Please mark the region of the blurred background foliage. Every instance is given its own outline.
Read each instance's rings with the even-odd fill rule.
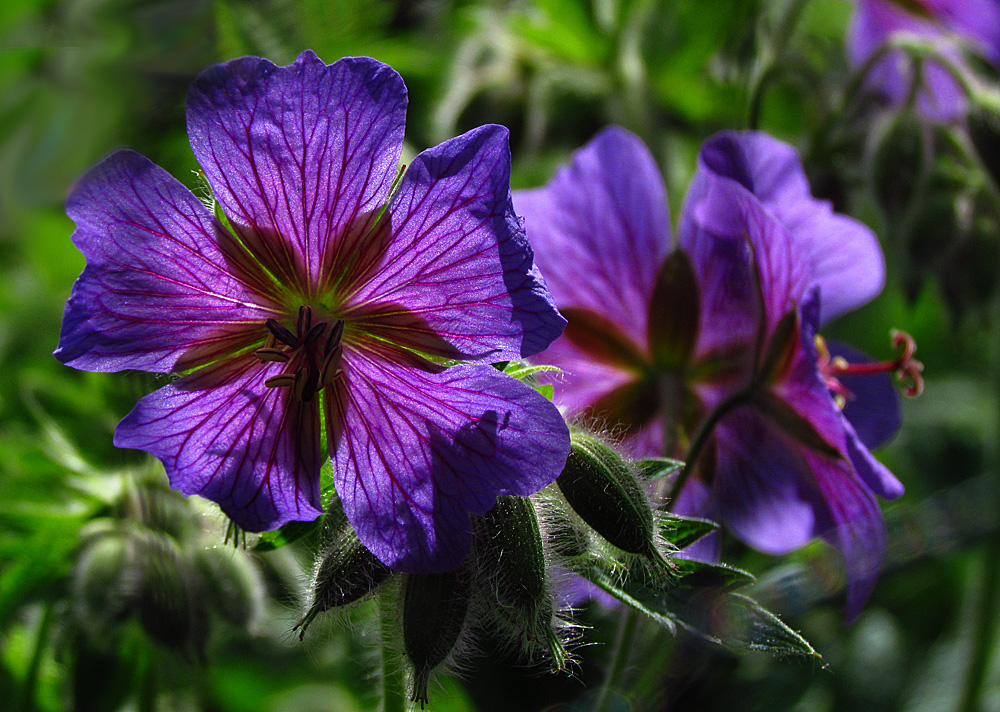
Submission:
[[[997,116],[976,113],[967,125],[931,126],[907,111],[888,111],[854,92],[843,43],[852,3],[847,0],[553,0],[494,2],[463,0],[5,0],[0,11],[0,708],[14,710],[361,710],[375,707],[371,610],[320,619],[302,643],[290,632],[301,611],[311,541],[262,554],[224,545],[224,525],[211,506],[170,492],[158,463],[110,444],[115,424],[157,380],[141,374],[96,375],[64,368],[52,358],[64,303],[83,264],[61,205],[74,178],[120,145],[134,147],[194,188],[196,166],[184,132],[186,86],[206,65],[251,53],[285,65],[308,47],[329,63],[345,55],[372,55],[400,71],[410,91],[408,155],[486,121],[511,127],[514,188],[538,186],[602,125],[619,123],[645,138],[663,169],[675,215],[702,141],[716,130],[757,126],[800,147],[816,193],[877,229],[887,256],[890,283],[877,301],[830,326],[829,335],[884,356],[890,326],[915,335],[928,380],[924,398],[905,403],[903,431],[880,455],[909,488],[904,498],[885,507],[890,533],[887,567],[865,614],[848,629],[839,610],[839,577],[819,543],[778,561],[730,544],[724,558],[759,575],[755,593],[823,654],[823,664],[726,653],[685,638],[659,638],[632,667],[637,709],[896,710],[1000,709],[1000,657],[996,653],[1000,503],[998,436],[998,300],[1000,136]],[[584,645],[574,678],[551,677],[493,649],[487,639],[460,679],[443,678],[432,694],[432,710],[569,709],[600,677],[608,645]],[[594,606],[583,612],[587,643],[607,642],[617,614]]]

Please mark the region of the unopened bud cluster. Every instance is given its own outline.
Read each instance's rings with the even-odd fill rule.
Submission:
[[[657,515],[633,466],[609,445],[593,435],[578,431],[571,435],[571,454],[557,484],[531,497],[500,496],[492,510],[472,522],[474,544],[468,558],[454,571],[420,575],[391,572],[361,544],[336,501],[332,503],[325,527],[325,543],[314,566],[309,606],[296,628],[303,632],[319,613],[357,603],[373,595],[384,597],[379,609],[398,612],[396,623],[382,629],[392,638],[383,643],[401,645],[409,668],[411,700],[425,704],[433,670],[454,662],[477,632],[488,633],[529,660],[545,660],[553,670],[566,670],[572,660],[567,648],[575,628],[557,602],[559,590],[575,572],[586,573],[598,562],[603,571],[635,569],[656,576],[669,571],[668,546],[660,539]]]
[[[83,531],[83,540],[73,575],[73,615],[80,630],[92,647],[112,646],[128,622],[135,621],[150,640],[188,656],[201,657],[211,628],[211,618],[218,617],[238,626],[248,627],[259,611],[259,574],[246,556],[228,549],[209,547],[194,526],[196,515],[185,498],[155,482],[129,482],[108,516],[92,520]]]

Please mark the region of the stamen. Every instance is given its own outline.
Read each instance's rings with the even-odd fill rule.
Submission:
[[[338,343],[332,350],[327,353],[320,370],[320,382],[322,387],[325,387],[334,381],[342,372],[339,366],[343,349]]]
[[[818,361],[819,370],[836,401],[840,404],[839,398],[850,398],[851,394],[840,382],[839,377],[843,375],[871,375],[883,373],[892,373],[903,386],[903,393],[911,398],[922,394],[924,384],[922,373],[924,367],[922,363],[914,358],[916,347],[915,340],[905,332],[894,329],[890,333],[893,347],[901,352],[896,358],[890,361],[862,363],[850,363],[841,357],[832,357],[823,339],[817,335]]]
[[[267,347],[256,350],[253,354],[262,362],[287,362],[290,360],[290,356],[287,352],[274,348],[265,348]]]
[[[269,378],[265,380],[265,386],[270,388],[283,387],[291,387],[295,384],[294,376],[290,374],[281,374]]]
[[[265,321],[266,327],[277,340],[293,348],[297,348],[300,344],[298,338],[289,330],[274,319],[270,318]]]
[[[304,305],[299,308],[297,320],[297,333],[300,339],[309,331],[311,324],[311,309],[307,306]]]

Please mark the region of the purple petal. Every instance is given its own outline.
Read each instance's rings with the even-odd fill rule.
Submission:
[[[843,374],[837,379],[846,387],[849,393],[843,413],[864,445],[872,449],[880,447],[890,441],[900,427],[901,419],[899,396],[891,377],[887,374],[861,375]],[[875,360],[866,354],[845,344],[828,340],[827,345],[832,356],[845,358],[849,363],[866,363]]]
[[[451,570],[463,560],[471,543],[471,515],[483,515],[500,495],[528,496],[554,481],[563,468],[569,449],[568,430],[556,408],[536,391],[489,366],[459,365],[435,374],[395,365],[361,345],[344,356],[344,374],[327,398],[336,488],[348,517],[362,541],[380,560],[393,568],[415,574]]]
[[[572,164],[559,170],[546,187],[514,193],[515,209],[524,217],[529,239],[535,250],[537,262],[559,307],[587,308],[610,317],[637,344],[646,344],[646,316],[657,273],[670,248],[670,225],[665,186],[656,163],[640,139],[619,127],[605,128],[573,156]]]
[[[116,429],[115,446],[145,450],[162,460],[172,486],[186,495],[197,494],[214,501],[238,525],[249,532],[276,529],[291,520],[311,520],[321,514],[319,475],[322,463],[319,413],[315,402],[304,403],[294,398],[288,388],[268,388],[263,381],[281,372],[283,364],[260,364],[250,355],[230,362],[215,364],[180,379],[142,398]]]
[[[347,303],[344,318],[366,320],[365,329],[389,341],[423,347],[423,342],[442,337],[466,359],[511,360],[540,352],[559,335],[565,325],[533,263],[533,256],[512,206],[509,187],[510,158],[506,128],[488,124],[419,154],[411,163],[388,210],[391,236],[379,250],[379,262],[367,262],[367,269],[355,270],[340,289]],[[389,322],[370,315],[384,312],[384,304],[400,305],[424,324]]]
[[[848,34],[848,56],[854,66],[861,66],[892,34],[907,33],[938,41],[936,47],[958,67],[966,67],[960,51],[947,34],[957,33],[995,64],[1000,64],[1000,6],[993,0],[924,0],[925,14],[919,15],[908,11],[895,3],[882,0],[859,0]],[[934,63],[924,62],[923,87],[918,96],[918,108],[923,115],[934,121],[947,122],[963,116],[967,109],[967,97],[950,73]],[[885,95],[893,105],[900,106],[906,102],[912,80],[913,62],[901,51],[892,51],[878,61],[866,77],[868,85]]]
[[[873,232],[861,222],[834,212],[830,204],[812,197],[808,181],[797,152],[792,146],[759,132],[722,132],[707,140],[699,156],[698,169],[689,190],[679,228],[682,244],[694,216],[687,210],[700,204],[714,185],[721,181],[734,181],[753,194],[774,217],[784,226],[809,269],[808,286],[819,286],[823,303],[822,324],[868,302],[882,290],[885,279],[885,266],[879,243]]]
[[[328,66],[307,50],[291,65],[280,68],[264,58],[244,57],[207,69],[194,81],[188,97],[187,116],[191,145],[224,211],[247,246],[285,286],[305,295],[316,295],[339,276],[353,241],[366,234],[379,208],[384,204],[400,157],[405,120],[406,90],[399,75],[388,66],[369,58],[345,58]]]
[[[635,374],[617,367],[594,360],[592,355],[580,349],[567,339],[561,338],[532,360],[541,363],[551,364],[563,369],[561,373],[552,375],[546,379],[554,385],[554,398],[571,416],[582,412],[604,395],[635,378]]]
[[[68,197],[67,212],[78,226],[72,238],[87,260],[87,266],[75,284],[66,308],[56,357],[72,367],[94,371],[133,369],[162,372],[191,367],[245,347],[264,336],[264,320],[276,315],[275,302],[263,292],[259,277],[235,262],[237,248],[205,207],[189,190],[146,158],[126,149],[110,155],[81,178]]]
[[[874,495],[859,479],[848,461],[829,457],[798,444],[770,422],[746,407],[727,415],[716,432],[718,446],[716,475],[713,494],[719,518],[742,541],[765,553],[782,554],[799,548],[815,536],[822,536],[843,552],[848,585],[847,615],[850,619],[857,615],[869,597],[879,572],[886,545],[885,525]]]
[[[698,354],[703,355],[729,344],[743,344],[750,353],[763,344],[762,336],[769,336],[782,317],[808,297],[809,271],[800,246],[774,217],[762,207],[755,197],[731,179],[709,180],[699,200],[684,206],[685,223],[680,234],[681,246],[689,252],[699,280],[701,307]]]

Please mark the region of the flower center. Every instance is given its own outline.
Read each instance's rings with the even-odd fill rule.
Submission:
[[[332,383],[340,374],[339,364],[342,354],[341,340],[344,326],[343,320],[338,320],[331,326],[325,322],[313,322],[311,309],[307,306],[300,306],[294,333],[274,319],[267,319],[265,325],[269,332],[265,345],[254,354],[261,363],[277,362],[290,364],[285,373],[266,379],[265,384],[269,388],[288,387],[297,399],[305,402],[311,400],[318,391]]]
[[[819,370],[838,407],[842,409],[853,395],[838,378],[844,375],[872,375],[882,373],[892,373],[904,386],[903,391],[908,396],[915,397],[922,393],[924,385],[922,376],[923,364],[914,358],[916,347],[915,340],[907,333],[893,329],[890,335],[894,347],[900,354],[893,360],[879,362],[851,363],[839,356],[832,356],[824,339],[820,335],[815,336],[818,353],[818,364]]]

